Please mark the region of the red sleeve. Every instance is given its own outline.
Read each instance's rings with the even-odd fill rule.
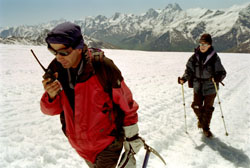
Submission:
[[[119,105],[122,110],[123,110],[125,114],[124,121],[124,126],[127,126],[132,125],[138,122],[138,118],[137,111],[139,107],[137,103],[133,100],[132,94],[130,90],[127,86],[123,80],[121,83],[121,87],[119,88],[113,88],[112,92],[113,98],[114,103]]]
[[[62,108],[60,100],[60,96],[58,94],[56,97],[52,102],[49,101],[49,97],[47,93],[45,92],[42,97],[40,103],[41,110],[44,114],[51,115],[56,115],[61,113],[62,112]]]

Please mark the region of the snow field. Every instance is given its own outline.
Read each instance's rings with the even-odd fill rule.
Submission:
[[[250,116],[250,96],[249,84],[250,80],[250,54],[232,54],[218,53],[228,74],[224,82],[226,87],[220,86],[219,94],[229,136],[225,136],[225,132],[217,99],[215,103],[215,109],[211,123],[211,129],[215,136],[212,140],[206,139],[197,128],[197,120],[190,106],[193,94],[191,89],[184,85],[186,105],[188,134],[185,134],[184,119],[184,112],[182,99],[181,86],[177,84],[177,77],[184,73],[186,61],[193,53],[169,52],[151,52],[120,50],[104,50],[107,57],[111,58],[119,68],[140,107],[138,111],[140,134],[146,141],[146,143],[156,149],[163,157],[168,165],[164,166],[160,159],[151,153],[148,168],[219,168],[223,167],[230,168],[249,168],[250,162]],[[0,45],[0,148],[0,167],[7,168],[88,168],[85,163],[71,147],[61,130],[59,116],[47,116],[41,113],[39,102],[44,90],[41,83],[43,72],[31,54],[31,47],[46,67],[53,58],[44,46]],[[142,150],[136,155],[137,161],[137,166],[141,168],[146,150]]]

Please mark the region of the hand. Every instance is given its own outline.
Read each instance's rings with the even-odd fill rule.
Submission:
[[[131,138],[126,138],[126,140],[124,142],[124,147],[126,151],[132,150],[132,151],[135,155],[140,150],[143,145],[144,147],[144,144],[142,140],[138,135],[138,134],[133,137]]]
[[[138,135],[139,129],[137,124],[133,124],[135,125],[125,126],[123,127],[126,139],[125,138],[124,144],[125,150],[131,150],[132,148],[133,152],[133,153],[137,153],[144,144],[142,140]]]
[[[185,83],[185,79],[184,81],[181,77],[178,77],[178,84],[184,85],[183,84]]]
[[[180,80],[180,84],[184,84],[184,80]]]
[[[214,77],[214,81],[217,83],[221,82],[221,76],[219,75],[215,75]]]
[[[136,168],[136,161],[134,155],[135,154],[140,150],[143,145],[144,147],[144,143],[142,140],[138,135],[139,130],[137,124],[133,124],[135,125],[127,126],[123,127],[126,139],[125,139],[124,143],[124,147],[125,151],[122,155],[120,162],[118,166],[118,168]]]
[[[54,99],[55,97],[61,89],[61,86],[59,81],[57,80],[56,80],[52,82],[50,82],[51,80],[51,78],[46,78],[48,79],[45,79],[41,82],[43,83],[44,89],[48,94],[50,98],[50,99]],[[57,72],[53,75],[57,78],[58,77],[58,73]]]

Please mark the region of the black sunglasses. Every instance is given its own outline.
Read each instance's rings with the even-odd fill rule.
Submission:
[[[58,54],[62,56],[68,56],[70,54],[72,54],[70,53],[74,50],[69,51],[71,52],[67,51],[70,47],[66,47],[68,48],[58,50],[58,51],[54,49],[49,45],[48,44],[48,49],[53,55],[57,55]]]
[[[201,43],[198,45],[208,47],[210,44],[205,43]]]

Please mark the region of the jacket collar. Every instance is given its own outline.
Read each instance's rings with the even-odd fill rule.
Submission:
[[[90,58],[89,58],[85,56],[83,56],[82,59],[79,64],[75,79],[75,83],[83,82],[89,79],[94,73],[94,69],[91,62]],[[69,83],[70,88],[73,89],[75,84],[73,84],[72,80],[71,71],[70,73],[71,69],[69,68],[68,67],[67,71]]]
[[[214,46],[211,46],[211,50],[210,48],[207,56],[206,59],[203,64],[205,65],[214,55],[216,52],[213,47]],[[195,50],[195,55],[198,61],[199,61],[200,57],[199,59],[200,51],[199,47],[198,46]]]

